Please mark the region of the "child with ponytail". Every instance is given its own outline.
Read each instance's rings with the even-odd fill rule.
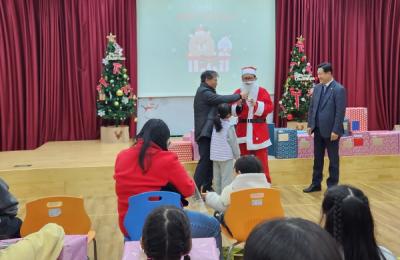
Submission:
[[[147,216],[143,229],[141,241],[143,250],[147,257],[147,259],[156,260],[179,260],[183,257],[184,260],[190,260],[190,256],[188,255],[192,247],[191,233],[189,220],[184,211],[172,206],[164,206],[155,209]]]
[[[211,139],[210,158],[213,162],[213,183],[214,189],[219,195],[224,188],[231,183],[234,177],[233,170],[234,160],[240,157],[240,151],[234,126],[230,123],[231,111],[231,106],[226,103],[218,105],[218,113],[214,120],[214,126]]]
[[[396,258],[390,251],[383,247],[377,245],[374,232],[374,223],[368,199],[361,190],[351,186],[345,185],[339,185],[328,189],[325,195],[322,205],[322,218],[325,222],[325,228],[336,240],[342,247],[344,254],[345,260],[357,260],[361,259],[366,260],[395,260]]]

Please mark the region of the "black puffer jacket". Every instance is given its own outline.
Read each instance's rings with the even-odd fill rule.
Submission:
[[[238,94],[228,95],[218,95],[215,89],[211,87],[204,83],[202,83],[197,90],[194,100],[194,112],[195,134],[196,140],[198,140],[202,137],[212,138],[211,137],[213,126],[213,121],[217,113],[217,105],[224,103],[229,103],[237,101],[242,97]]]

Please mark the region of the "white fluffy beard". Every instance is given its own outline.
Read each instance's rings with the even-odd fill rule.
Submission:
[[[241,90],[246,93],[249,94],[251,92],[252,88],[256,86],[257,84],[256,85],[257,81],[255,79],[254,81],[246,82],[242,82],[242,85]]]

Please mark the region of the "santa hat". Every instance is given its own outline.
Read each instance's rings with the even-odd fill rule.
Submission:
[[[242,75],[249,74],[256,75],[256,67],[250,66],[246,66],[248,67],[244,67],[240,70],[242,70]]]

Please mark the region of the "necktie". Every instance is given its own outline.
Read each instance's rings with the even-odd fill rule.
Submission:
[[[327,86],[325,85],[323,85],[322,90],[321,97],[321,99],[322,101],[324,97],[327,91],[326,92]]]

